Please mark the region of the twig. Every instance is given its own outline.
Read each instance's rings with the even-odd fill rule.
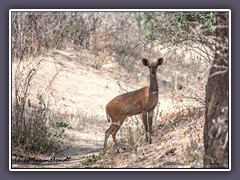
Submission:
[[[226,73],[228,70],[229,69],[225,70],[219,71],[213,73],[210,75],[209,75],[208,79],[209,79],[217,75]]]

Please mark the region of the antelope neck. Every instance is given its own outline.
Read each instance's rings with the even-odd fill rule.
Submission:
[[[157,94],[158,92],[158,85],[156,77],[156,74],[152,75],[150,72],[150,92],[153,94]]]

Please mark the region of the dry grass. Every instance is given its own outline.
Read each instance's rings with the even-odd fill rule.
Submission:
[[[203,121],[204,123],[203,114],[203,109],[198,108],[183,112],[179,112],[175,114],[169,115],[161,118],[169,120],[164,123],[160,123],[156,127],[155,125],[154,140],[153,144],[136,144],[130,148],[126,148],[123,153],[117,153],[113,148],[113,146],[110,146],[106,154],[104,155],[100,153],[97,155],[89,156],[82,164],[88,167],[111,168],[201,168],[203,165]]]
[[[153,144],[144,144],[144,135],[142,121],[140,116],[134,116],[128,119],[122,127],[119,133],[118,138],[119,141],[123,150],[122,154],[117,153],[113,142],[109,144],[108,151],[104,156],[102,153],[92,155],[82,162],[82,167],[99,168],[203,168],[203,154],[204,156],[203,140],[204,108],[200,106],[200,103],[195,107],[183,101],[179,101],[177,98],[160,101],[156,108],[154,115],[154,127]],[[172,97],[177,96],[173,92]],[[171,110],[178,110],[176,111],[168,111]],[[184,103],[187,106],[183,106]]]

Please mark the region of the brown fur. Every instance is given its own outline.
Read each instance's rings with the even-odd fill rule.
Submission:
[[[152,125],[153,111],[156,106],[158,102],[158,87],[156,77],[156,70],[158,66],[162,64],[163,60],[161,57],[156,63],[149,64],[148,60],[143,59],[143,65],[148,66],[150,70],[150,86],[145,87],[135,91],[130,92],[117,96],[106,105],[106,112],[108,121],[111,121],[111,125],[105,134],[104,149],[104,153],[106,150],[108,137],[111,133],[117,149],[118,151],[118,147],[116,139],[116,134],[126,118],[126,117],[136,115],[141,113],[143,118],[143,123],[145,128],[146,134],[146,140],[151,144]]]

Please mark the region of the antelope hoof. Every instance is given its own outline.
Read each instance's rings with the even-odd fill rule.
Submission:
[[[146,141],[146,144],[152,144],[152,139],[146,139],[145,143]]]
[[[117,153],[121,153],[121,149],[120,151],[119,147],[116,146],[116,149]]]
[[[123,154],[121,153],[125,152],[121,149],[117,149],[117,153]]]
[[[116,146],[117,153],[123,153],[125,151],[120,147]]]
[[[107,153],[106,152],[106,148],[103,148],[102,151],[103,154]]]

